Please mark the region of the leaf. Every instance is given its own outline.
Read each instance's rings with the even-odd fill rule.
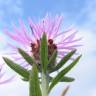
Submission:
[[[73,62],[60,72],[58,74],[52,81],[52,82],[49,88],[49,93],[53,87],[61,80],[63,76],[67,73],[76,65],[79,60],[81,56],[81,55],[77,57]]]
[[[36,64],[36,63],[32,57],[24,51],[22,49],[18,48],[18,50],[22,57],[31,65],[33,65],[33,63]]]
[[[47,68],[48,62],[48,51],[47,38],[45,33],[44,32],[41,40],[40,51],[40,57],[42,68],[42,69],[45,73]]]
[[[59,81],[62,82],[73,82],[75,79],[71,77],[63,76],[61,80]],[[54,78],[50,76],[48,77],[51,83],[51,80]]]
[[[63,78],[59,81],[64,82],[73,82],[75,79],[71,77],[63,76],[65,77],[61,77]]]
[[[61,95],[61,96],[65,96],[69,89],[69,86],[67,86],[63,91]]]
[[[57,55],[57,51],[55,50],[50,58],[48,62],[48,64],[50,64],[54,61],[56,60]]]
[[[52,65],[54,68],[53,64],[56,59],[57,55],[57,51],[55,50],[50,58],[48,62],[48,65]],[[50,70],[49,68],[50,72],[51,72],[53,68]]]
[[[22,80],[27,82],[28,80],[29,82],[29,79],[23,78],[22,79]]]
[[[29,73],[26,69],[15,63],[11,60],[5,57],[3,57],[3,58],[7,65],[17,73],[23,77],[27,79],[29,79]]]
[[[55,71],[61,68],[71,57],[76,51],[77,50],[74,50],[70,52],[65,56],[61,59],[61,60],[53,70],[54,71]]]
[[[32,69],[30,72],[29,84],[30,86],[30,95],[28,96],[42,96],[41,93],[40,85],[39,85],[38,72],[37,67],[34,63]]]

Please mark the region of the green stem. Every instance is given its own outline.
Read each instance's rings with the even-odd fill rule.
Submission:
[[[46,74],[43,72],[42,73],[42,78],[41,81],[42,79],[41,83],[42,81],[41,85],[42,91],[42,96],[48,96],[48,82]]]
[[[34,63],[33,66],[31,70],[30,70],[29,83],[29,96],[42,96],[41,93],[40,84],[38,76],[38,72],[37,67]]]

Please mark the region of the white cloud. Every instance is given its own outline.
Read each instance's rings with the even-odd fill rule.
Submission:
[[[82,49],[83,53],[87,54],[88,55],[89,53],[93,53],[91,52],[96,50],[96,45],[94,43],[95,39],[96,39],[93,31],[91,30],[89,30],[85,28],[86,29],[80,28],[79,29],[80,32],[78,33],[83,37],[82,42],[83,40],[83,45]]]
[[[0,85],[0,96],[7,96],[5,95],[10,96],[27,96],[28,94],[28,83],[24,82],[23,82],[19,79],[14,81],[13,81],[7,84]]]
[[[93,88],[89,90],[87,96],[96,96],[96,88]]]

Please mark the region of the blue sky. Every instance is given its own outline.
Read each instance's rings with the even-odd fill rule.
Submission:
[[[5,0],[0,0],[0,33],[1,39],[0,37],[1,43],[0,48],[3,52],[3,48],[5,48],[1,46],[6,44],[7,43],[3,40],[8,39],[4,36],[3,32],[3,28],[7,26],[8,29],[12,28],[12,23],[14,23],[18,25],[18,20],[21,19],[22,19],[26,24],[29,16],[34,20],[37,20],[46,15],[46,13],[50,13],[54,16],[57,14],[63,14],[64,16],[64,24],[67,25],[72,25],[76,27],[79,31],[79,35],[83,37],[83,45],[84,45],[81,49],[81,54],[82,52],[83,56],[78,65],[73,69],[69,75],[71,75],[76,78],[76,81],[72,83],[68,84],[61,84],[57,85],[57,86],[50,95],[51,96],[59,96],[62,90],[63,87],[64,89],[66,85],[71,85],[70,89],[67,95],[68,96],[96,96],[96,63],[95,65],[96,59],[96,43],[95,45],[96,39],[96,26],[95,28],[96,22],[96,0],[53,0],[9,0],[3,1]],[[7,93],[7,96],[27,96],[27,86],[29,85],[23,82],[22,82],[20,79],[15,82],[13,82],[10,84],[4,85],[0,85],[0,95],[5,96],[6,96]]]

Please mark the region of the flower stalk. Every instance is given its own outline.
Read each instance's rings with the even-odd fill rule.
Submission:
[[[48,96],[48,80],[46,75],[43,71],[42,73],[41,85],[42,91],[42,96]]]
[[[37,67],[34,63],[33,66],[30,72],[29,79],[29,96],[42,96],[41,93],[42,95],[41,91],[38,77],[38,72]]]

